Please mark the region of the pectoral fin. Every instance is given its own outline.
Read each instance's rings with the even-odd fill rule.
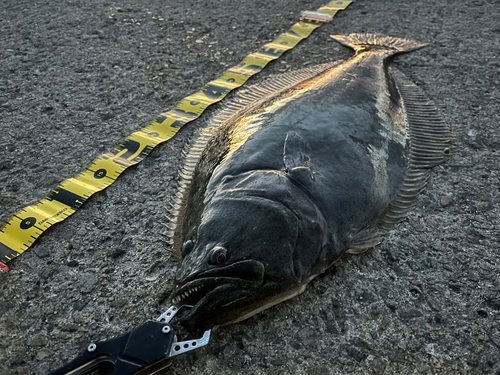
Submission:
[[[284,146],[283,158],[285,169],[285,173],[289,174],[293,179],[300,180],[305,174],[314,181],[316,173],[312,169],[312,162],[308,154],[310,153],[308,144],[295,132],[289,132],[286,136]]]

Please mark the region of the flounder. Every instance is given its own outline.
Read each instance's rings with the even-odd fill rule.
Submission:
[[[415,206],[419,195],[429,181],[431,169],[445,161],[451,149],[451,131],[434,105],[419,88],[391,65],[392,56],[424,47],[418,42],[372,34],[352,34],[348,36],[331,36],[357,52],[347,62],[326,64],[278,76],[248,89],[223,107],[206,128],[199,132],[187,150],[186,162],[180,173],[180,189],[172,203],[168,235],[174,252],[183,260],[177,275],[172,303],[194,305],[182,320],[183,325],[192,332],[245,319],[271,306],[303,292],[309,282],[328,268],[346,252],[359,253],[378,244],[384,235],[395,228]]]

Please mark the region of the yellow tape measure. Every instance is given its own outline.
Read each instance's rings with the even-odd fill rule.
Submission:
[[[252,76],[260,72],[269,62],[279,58],[283,53],[293,48],[302,40],[308,37],[314,30],[322,25],[321,14],[333,17],[339,10],[344,10],[352,1],[334,1],[318,9],[317,16],[306,14],[303,20],[295,24],[286,32],[281,34],[273,41],[266,44],[257,51],[249,55],[239,64],[229,69],[219,78],[206,84],[201,90],[183,99],[170,111],[160,114],[154,121],[144,128],[130,135],[112,151],[98,157],[81,173],[64,181],[46,197],[35,204],[22,209],[9,219],[0,229],[0,270],[9,271],[6,263],[26,251],[43,232],[53,225],[71,215],[91,196],[109,186],[129,167],[137,164],[147,157],[156,146],[171,139],[183,125],[198,118],[207,107],[222,100],[231,91],[240,87]]]

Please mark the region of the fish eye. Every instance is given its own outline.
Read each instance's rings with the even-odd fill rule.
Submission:
[[[181,250],[182,256],[185,257],[193,250],[194,246],[194,245],[193,241],[189,240],[182,245]]]
[[[226,262],[228,258],[227,250],[225,248],[221,247],[215,247],[215,248],[211,250],[211,253],[209,259],[209,264],[214,265],[218,265],[222,264]]]

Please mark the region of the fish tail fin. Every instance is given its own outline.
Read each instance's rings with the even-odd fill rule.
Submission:
[[[344,45],[354,49],[357,52],[361,51],[385,49],[389,56],[401,53],[407,53],[426,46],[426,44],[420,43],[415,41],[392,37],[385,36],[381,34],[352,34],[348,35],[331,35],[331,38]]]

